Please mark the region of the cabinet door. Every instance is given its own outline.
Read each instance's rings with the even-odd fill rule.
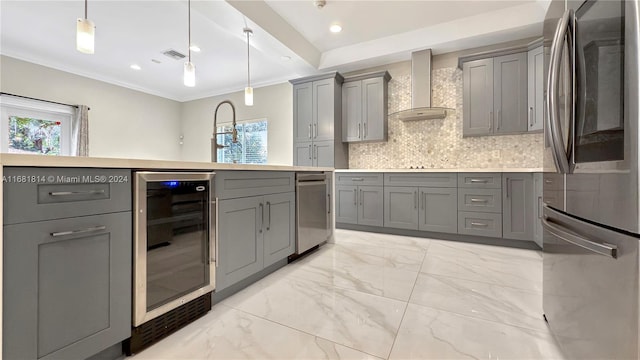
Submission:
[[[293,86],[293,108],[294,130],[294,142],[307,141],[312,141],[313,105],[313,94],[312,83],[297,84]]]
[[[108,214],[4,226],[3,303],[3,359],[84,359],[131,336],[131,211]]]
[[[337,223],[343,223],[358,224],[358,199],[357,186],[345,185],[337,185],[335,188],[335,214]]]
[[[362,99],[362,81],[353,81],[351,82],[347,82],[342,85],[342,121],[343,125],[342,129],[342,142],[351,142],[360,141],[362,136],[362,112],[363,108]]]
[[[451,233],[457,233],[457,188],[422,188],[421,186],[420,191],[419,230],[429,231]]]
[[[544,72],[544,55],[542,46],[539,47],[528,52],[527,67],[528,65],[528,106],[527,110],[528,120],[528,131],[541,130],[543,127],[543,116],[544,106],[543,102]]]
[[[216,291],[219,291],[263,269],[263,234],[264,200],[263,196],[233,199],[219,201],[218,226],[218,248],[219,256],[216,274]]]
[[[527,131],[527,53],[519,53],[494,58],[494,91],[495,133],[500,134],[519,133]]]
[[[264,268],[278,261],[286,258],[295,252],[295,192],[282,193],[264,196],[265,216],[265,222],[263,227],[264,235]]]
[[[317,142],[314,142],[312,147],[313,155],[313,166],[322,167],[334,167],[334,153],[335,147],[334,141],[321,141]]]
[[[313,117],[313,123],[312,136],[314,141],[334,140],[334,124],[336,115],[335,86],[336,88],[335,79],[331,78],[313,82],[313,109],[312,113]]]
[[[418,187],[390,187],[384,186],[384,226],[387,227],[409,229],[417,230],[419,217],[418,206]]]
[[[313,146],[312,142],[308,141],[309,142],[294,142],[294,162],[293,162],[295,166],[313,166]]]
[[[536,244],[542,248],[543,246],[543,240],[542,236],[543,232],[542,221],[543,191],[543,178],[542,173],[534,173],[533,176],[533,194],[534,214],[533,239]]]
[[[382,141],[386,140],[386,121],[387,115],[385,111],[386,107],[384,103],[386,99],[384,95],[384,78],[373,78],[362,80],[363,101],[362,108],[362,124],[363,128],[362,139],[366,141]]]
[[[503,238],[522,240],[532,240],[534,219],[533,208],[533,183],[532,174],[528,173],[503,173]]]
[[[383,226],[383,187],[379,186],[358,186],[358,224],[372,226]]]
[[[492,132],[494,96],[493,91],[493,83],[494,79],[493,66],[493,58],[471,61],[463,64],[463,136],[470,136],[487,135]]]

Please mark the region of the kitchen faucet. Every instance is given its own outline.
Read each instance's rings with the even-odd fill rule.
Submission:
[[[211,141],[211,162],[217,162],[217,150],[222,149],[229,146],[227,145],[217,144],[217,135],[224,134],[232,134],[232,143],[236,143],[238,142],[237,138],[236,119],[235,107],[230,100],[224,100],[217,105],[215,109],[214,115],[213,130],[213,135]],[[217,116],[218,110],[222,104],[229,104],[232,109],[232,130],[227,132],[221,132],[217,133]]]

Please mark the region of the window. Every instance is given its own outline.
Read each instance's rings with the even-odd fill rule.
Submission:
[[[266,119],[239,122],[236,127],[238,134],[238,143],[232,144],[232,134],[228,134],[218,135],[217,142],[226,147],[217,151],[217,162],[223,163],[267,164],[267,130],[268,128]],[[231,132],[232,128],[231,124],[224,124],[217,127],[217,132]]]
[[[71,106],[52,104],[46,102],[5,95],[1,95],[0,100],[0,112],[1,116],[0,123],[0,151],[6,153],[52,155],[71,155],[71,123],[75,108]]]

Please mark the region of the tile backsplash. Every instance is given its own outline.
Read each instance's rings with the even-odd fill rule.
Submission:
[[[444,68],[432,70],[432,106],[455,108],[455,112],[449,113],[445,119],[402,122],[395,116],[389,117],[388,142],[349,144],[349,168],[376,169],[408,168],[412,166],[423,166],[427,168],[481,168],[500,167],[523,168],[542,167],[543,159],[543,135],[539,133],[518,135],[493,136],[462,138],[463,89],[462,72],[459,68]],[[400,75],[389,81],[389,113],[411,108],[411,75]]]

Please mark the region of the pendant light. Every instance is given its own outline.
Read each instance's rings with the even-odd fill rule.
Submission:
[[[247,39],[247,86],[245,89],[245,106],[253,106],[253,89],[250,82],[250,60],[249,51],[250,47],[249,38],[253,33],[250,28],[244,28],[243,30],[246,35]]]
[[[87,0],[85,0],[85,9],[84,18],[78,18],[77,23],[76,46],[78,51],[87,54],[94,54],[95,25],[92,21],[88,20],[87,15]]]
[[[195,87],[195,65],[191,61],[191,20],[190,22],[191,16],[191,8],[190,6],[191,0],[188,0],[188,57],[188,61],[184,65],[184,85],[188,87]]]

